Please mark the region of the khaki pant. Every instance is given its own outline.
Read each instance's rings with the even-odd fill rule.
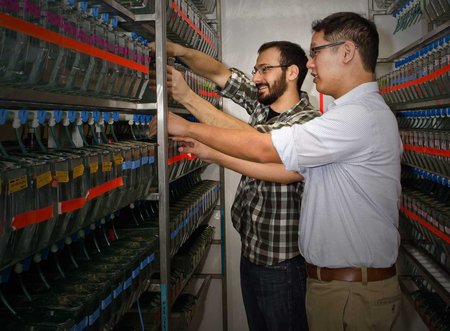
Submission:
[[[306,309],[310,331],[342,330],[351,331],[379,330],[382,331],[391,330],[393,324],[400,311],[401,293],[397,276],[385,280],[373,282],[368,282],[365,286],[360,282],[355,282],[335,281],[325,282],[310,278],[307,279],[306,303]]]

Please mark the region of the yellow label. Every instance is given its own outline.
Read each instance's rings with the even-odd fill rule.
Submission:
[[[89,165],[90,169],[90,174],[94,174],[98,172],[99,166],[98,162],[94,162]]]
[[[37,189],[39,189],[46,185],[50,184],[52,181],[52,176],[50,171],[46,172],[37,176],[36,179],[36,185]]]
[[[73,179],[75,179],[83,175],[84,171],[84,165],[78,165],[80,166],[76,166],[73,170]]]
[[[103,162],[102,165],[102,171],[105,172],[111,172],[112,170],[112,162]]]
[[[116,155],[114,158],[115,165],[120,165],[122,164],[124,160],[122,156],[120,155]]]
[[[24,176],[9,180],[8,185],[8,192],[10,193],[14,193],[22,190],[27,188],[28,186],[28,179],[26,175]]]
[[[56,171],[56,176],[58,183],[67,183],[71,180],[69,180],[69,175],[68,171]]]

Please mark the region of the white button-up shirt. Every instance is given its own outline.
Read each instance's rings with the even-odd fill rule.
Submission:
[[[377,82],[370,82],[359,86],[330,104],[327,111],[320,117],[303,124],[272,131],[272,141],[287,170],[297,171],[305,176],[305,184],[300,221],[299,240],[300,250],[307,262],[323,267],[349,267],[356,266],[379,267],[388,267],[394,264],[397,258],[400,237],[398,231],[398,213],[400,190],[400,163],[402,146],[395,117],[378,92]]]

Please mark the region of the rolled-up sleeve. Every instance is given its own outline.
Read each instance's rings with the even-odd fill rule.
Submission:
[[[279,129],[271,131],[272,142],[279,156],[285,167],[289,171],[295,171],[299,172],[299,166],[297,156],[297,152],[295,149],[295,144],[293,143],[295,140],[293,133],[292,127],[284,127]]]

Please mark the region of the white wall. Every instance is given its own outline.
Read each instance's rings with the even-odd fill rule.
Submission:
[[[322,18],[333,12],[342,11],[354,11],[367,15],[367,2],[359,0],[342,0],[338,1],[308,0],[222,0],[222,9],[223,61],[229,66],[237,67],[245,72],[250,73],[255,63],[259,46],[266,42],[276,40],[286,40],[298,43],[308,52],[311,34],[311,24],[313,19]],[[232,171],[226,171],[226,207],[227,239],[228,312],[228,326],[231,331],[243,331],[248,330],[241,294],[239,274],[240,248],[240,240],[238,235],[231,224],[229,212],[240,176]],[[244,119],[248,119],[244,110],[230,101],[224,100],[224,111]],[[304,84],[303,89],[309,93],[312,103],[318,106],[318,95],[309,76]]]
[[[266,42],[276,40],[287,40],[299,43],[308,54],[311,34],[311,24],[314,19],[322,18],[334,12],[343,11],[353,11],[368,16],[368,3],[363,0],[342,0],[338,1],[326,0],[222,0],[222,30],[223,62],[229,66],[236,67],[250,74],[255,63],[259,46]],[[239,236],[232,226],[230,219],[230,209],[240,177],[234,172],[226,170],[225,175],[226,205],[227,267],[228,289],[228,330],[235,331],[248,331],[241,293],[239,274],[240,248],[241,246]],[[376,21],[384,18],[378,27],[382,41],[381,46],[383,52],[379,55],[385,57],[417,38],[416,27],[410,32],[401,33],[401,38],[391,38],[393,19],[376,17]],[[221,330],[221,312],[212,308],[207,302],[206,311],[199,331]],[[224,108],[226,112],[245,120],[247,116],[244,110],[229,100],[224,100]],[[308,76],[302,88],[310,95],[311,102],[318,108],[318,94],[313,85],[311,76]],[[217,302],[220,294],[216,289],[209,297],[210,302]],[[329,103],[330,98],[325,98],[325,105]],[[421,325],[417,330],[425,330]],[[400,326],[399,330],[405,329]]]

